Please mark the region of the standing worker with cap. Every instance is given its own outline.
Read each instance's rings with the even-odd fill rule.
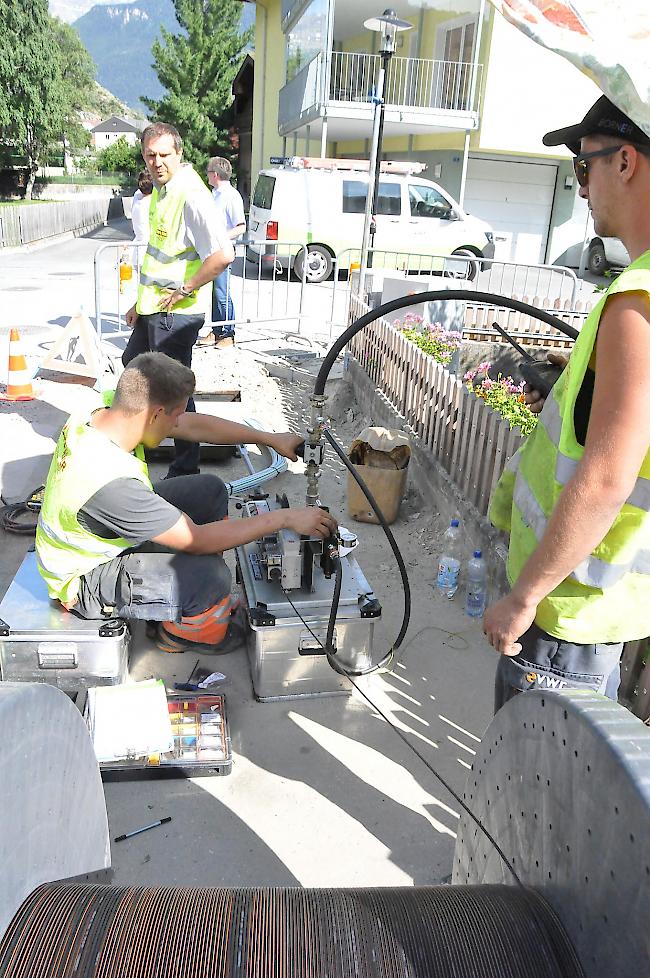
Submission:
[[[605,97],[601,97],[578,124],[546,134],[542,142],[549,147],[564,144],[575,154],[574,167],[581,197],[588,201],[597,235],[620,237],[633,261],[613,283],[586,319],[568,363],[542,407],[537,427],[510,461],[495,490],[490,509],[491,522],[510,533],[507,572],[512,591],[485,611],[484,631],[493,647],[502,653],[495,679],[495,711],[520,690],[577,687],[599,690],[616,699],[622,644],[650,634],[650,137]]]
[[[190,368],[193,347],[210,305],[210,283],[226,269],[234,258],[234,251],[219,212],[209,192],[192,166],[182,162],[182,140],[176,128],[165,123],[153,123],[145,128],[141,136],[142,155],[154,185],[150,207],[148,247],[141,267],[137,303],[126,313],[126,321],[133,331],[122,358],[125,367],[140,353],[159,350]],[[167,478],[199,473],[199,444],[176,439],[176,457],[167,474]],[[195,411],[194,400],[190,397],[186,410]]]
[[[227,159],[220,157],[214,157],[209,160],[207,172],[209,185],[213,188],[212,195],[223,218],[229,238],[234,242],[246,231],[243,198],[231,183],[232,167]],[[214,279],[212,302],[212,332],[198,342],[198,346],[214,346],[221,348],[234,345],[235,339],[235,311],[231,293],[230,266]]]

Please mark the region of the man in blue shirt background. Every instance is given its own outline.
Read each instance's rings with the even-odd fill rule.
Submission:
[[[232,166],[226,158],[214,157],[209,160],[207,174],[213,197],[222,215],[228,235],[234,244],[245,233],[246,228],[243,199],[231,182]],[[230,267],[214,280],[212,306],[212,333],[200,340],[198,345],[222,347],[234,345],[235,329],[234,324],[235,312],[231,294]]]

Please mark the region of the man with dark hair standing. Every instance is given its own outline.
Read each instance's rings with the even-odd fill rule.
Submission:
[[[154,185],[150,208],[149,241],[141,268],[137,302],[126,314],[126,323],[134,329],[122,358],[125,367],[137,355],[146,351],[161,351],[190,368],[193,347],[210,305],[212,281],[224,271],[234,258],[234,251],[217,208],[202,180],[190,165],[182,162],[182,141],[175,127],[164,123],[154,123],[146,127],[141,136],[142,155]],[[199,444],[177,440],[175,458],[166,477],[199,473]],[[186,410],[194,411],[194,400],[190,398]]]
[[[589,202],[597,235],[620,237],[632,260],[589,314],[568,363],[543,405],[536,428],[510,462],[496,488],[489,513],[493,524],[511,533],[507,569],[512,591],[486,611],[483,628],[492,646],[501,653],[495,684],[496,711],[512,696],[527,689],[576,687],[598,690],[615,699],[619,681],[619,661],[623,643],[649,635],[650,622],[650,137],[603,95],[578,124],[545,135],[543,142],[551,146],[565,144],[575,154],[574,165],[580,196]]]
[[[227,159],[220,157],[213,157],[209,160],[207,172],[208,181],[212,189],[212,195],[223,218],[229,238],[235,243],[246,230],[243,200],[236,188],[231,184],[232,166]],[[235,311],[231,293],[230,266],[214,280],[212,303],[212,333],[199,341],[198,346],[214,346],[221,348],[234,345],[235,339]]]
[[[193,371],[161,353],[146,353],[135,358],[122,374],[114,394],[105,395],[106,407],[87,416],[70,418],[60,436],[49,471],[36,536],[37,562],[51,598],[85,618],[94,619],[110,616],[158,621],[156,643],[163,651],[223,653],[238,645],[242,636],[233,619],[230,573],[221,555],[225,551],[288,527],[301,534],[326,536],[337,528],[335,519],[322,509],[283,509],[256,517],[227,521],[228,497],[223,481],[212,475],[193,475],[151,485],[143,449],[154,447],[171,434],[188,440],[219,444],[257,443],[294,460],[301,435],[263,432],[219,418],[185,412],[195,384]]]

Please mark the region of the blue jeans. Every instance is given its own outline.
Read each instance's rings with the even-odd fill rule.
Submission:
[[[91,619],[106,617],[101,609],[114,608],[113,614],[128,619],[180,621],[181,617],[199,615],[230,594],[231,574],[221,554],[197,554],[167,550],[150,542],[130,550],[92,570],[81,579],[78,603],[74,610],[80,617]],[[181,477],[156,483],[154,489],[156,493],[177,507],[198,525],[224,519],[228,511],[228,496],[223,482],[215,476],[205,474]]]
[[[227,267],[221,274],[214,279],[212,299],[212,322],[220,325],[213,326],[213,331],[215,338],[234,337],[235,333],[234,322],[225,322],[225,320],[235,320],[235,312],[231,294],[230,267]]]

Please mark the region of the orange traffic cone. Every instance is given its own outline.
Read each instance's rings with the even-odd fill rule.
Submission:
[[[11,401],[28,401],[34,399],[34,394],[31,381],[31,376],[28,370],[18,329],[12,328],[10,332],[8,377],[6,393],[0,395],[0,400]]]

